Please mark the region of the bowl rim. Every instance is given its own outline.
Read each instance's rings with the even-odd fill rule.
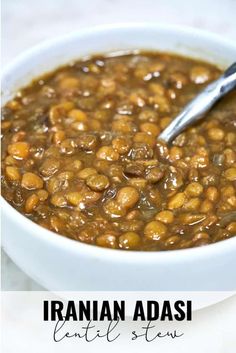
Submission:
[[[232,47],[236,49],[236,43],[231,39],[225,38],[217,33],[185,25],[172,24],[149,22],[121,22],[123,23],[107,24],[96,25],[89,27],[84,27],[75,31],[72,31],[64,35],[58,36],[48,39],[40,41],[39,43],[28,48],[21,53],[20,53],[9,63],[4,66],[2,72],[2,81],[5,77],[15,66],[19,66],[28,57],[37,55],[37,53],[51,48],[52,46],[56,46],[71,39],[79,37],[101,33],[108,31],[135,30],[145,29],[154,30],[167,31],[180,34],[194,37],[195,36],[204,37],[211,41],[216,41],[224,45]]]
[[[108,260],[117,262],[128,263],[136,261],[148,263],[152,262],[169,264],[179,262],[191,261],[193,257],[204,258],[209,257],[210,255],[214,256],[236,249],[236,237],[232,237],[215,243],[199,247],[175,250],[155,251],[125,251],[121,249],[115,249],[105,248],[81,242],[67,237],[44,228],[23,215],[12,206],[0,195],[1,213],[7,213],[21,227],[28,233],[39,241],[46,242],[53,246],[63,248],[64,251],[69,251],[75,254],[81,254],[94,257],[101,260],[105,258]],[[24,61],[40,52],[50,49],[52,46],[56,46],[74,38],[90,35],[95,35],[110,30],[116,31],[123,30],[129,30],[150,29],[173,32],[186,35],[203,37],[209,41],[215,41],[219,43],[236,49],[236,45],[232,40],[226,39],[217,34],[187,26],[138,22],[132,23],[122,23],[99,25],[87,28],[82,28],[64,35],[43,41],[20,54],[11,62],[5,66],[2,72],[2,81],[14,68],[22,65]],[[9,222],[8,216],[3,216],[7,218]]]
[[[163,260],[170,264],[172,262],[181,262],[187,259],[191,259],[195,256],[202,258],[221,253],[228,250],[232,251],[234,247],[236,251],[236,237],[234,237],[211,244],[199,247],[175,250],[155,251],[138,251],[134,250],[130,251],[126,251],[121,249],[111,249],[81,242],[67,237],[61,234],[54,232],[42,227],[25,216],[18,211],[12,206],[2,197],[0,200],[2,211],[2,213],[12,214],[11,216],[17,224],[33,237],[40,241],[46,242],[53,246],[62,248],[71,252],[79,254],[80,253],[89,255],[97,258],[104,259],[105,256],[112,261],[117,260],[121,262],[133,262],[133,260],[148,262],[163,262]]]

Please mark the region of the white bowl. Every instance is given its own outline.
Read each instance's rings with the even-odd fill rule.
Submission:
[[[236,290],[235,270],[236,266],[236,237],[214,244],[191,249],[161,252],[130,252],[106,249],[77,242],[49,231],[37,225],[19,213],[2,198],[2,206],[3,246],[6,252],[20,268],[46,288],[52,290],[144,290],[148,291],[157,290]],[[182,54],[212,62],[224,67],[236,60],[236,44],[212,34],[187,28],[149,24],[125,24],[99,27],[81,31],[41,44],[22,55],[5,69],[2,85],[3,91],[3,101],[7,101],[20,88],[30,82],[34,78],[74,59],[78,59],[92,54],[134,49],[144,49],[166,51]]]

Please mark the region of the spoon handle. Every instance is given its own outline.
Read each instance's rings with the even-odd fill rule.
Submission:
[[[172,140],[190,125],[196,122],[202,118],[218,100],[232,90],[236,88],[236,62],[228,68],[220,78],[214,81],[207,86],[185,107],[179,115],[175,118],[159,136],[158,139],[162,140],[168,143]]]

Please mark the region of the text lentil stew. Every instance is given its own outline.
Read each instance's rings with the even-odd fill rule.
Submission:
[[[157,136],[192,98],[207,84],[218,77],[222,71],[211,65],[184,57],[160,53],[139,52],[127,55],[103,57],[99,56],[73,63],[37,80],[17,94],[3,109],[2,134],[2,193],[5,199],[20,212],[38,224],[53,231],[79,241],[104,247],[132,250],[148,250],[152,251],[187,248],[213,243],[236,235],[236,96],[234,92],[217,104],[203,121],[177,137],[169,148],[157,140]]]

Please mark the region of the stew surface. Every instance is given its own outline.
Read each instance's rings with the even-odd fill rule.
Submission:
[[[217,104],[202,122],[190,128],[175,139],[170,147],[156,140],[159,134],[191,99],[207,84],[221,74],[219,69],[206,63],[174,55],[159,53],[140,52],[119,56],[97,56],[68,65],[35,81],[4,106],[2,126],[2,193],[5,199],[20,212],[38,224],[60,234],[79,241],[104,247],[132,250],[156,251],[194,247],[216,242],[236,235],[236,96],[235,91]]]

